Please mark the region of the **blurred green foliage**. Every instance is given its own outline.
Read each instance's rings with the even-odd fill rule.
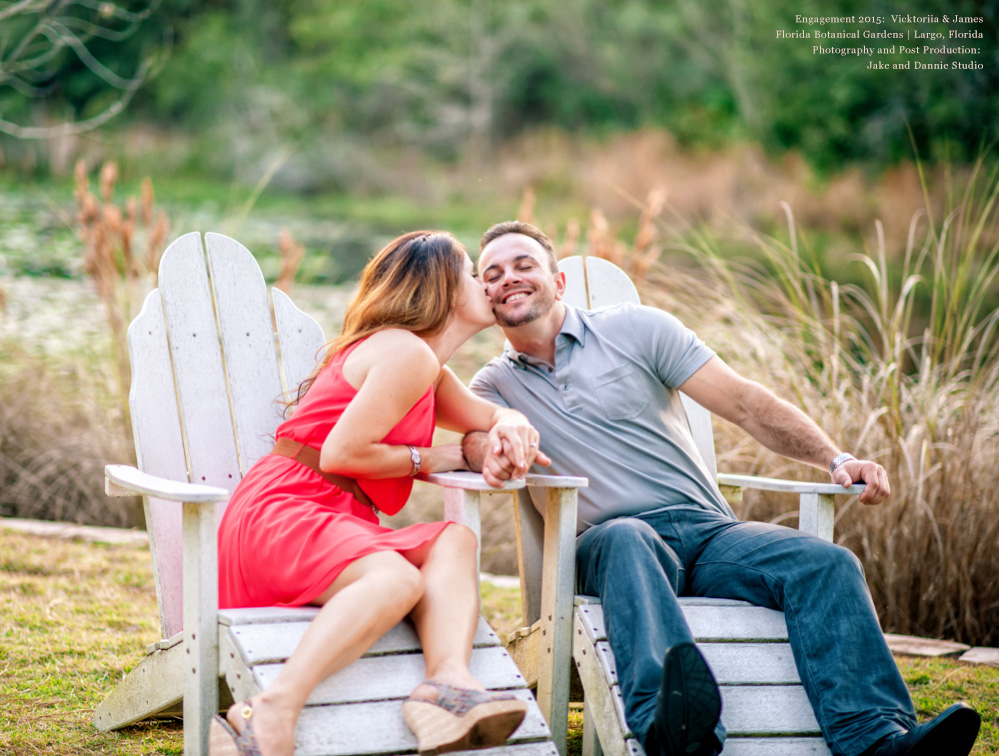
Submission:
[[[121,0],[102,2],[91,0],[20,0],[16,2],[0,2],[0,118],[6,131],[17,136],[18,127],[50,126],[89,119],[108,107],[134,84],[144,83],[171,49],[174,22],[190,15],[198,4],[193,0]]]
[[[140,91],[126,117],[134,122],[151,122],[209,139],[187,159],[201,170],[231,171],[260,161],[275,144],[293,144],[299,157],[281,173],[291,188],[326,192],[378,179],[358,147],[412,145],[444,159],[488,154],[499,142],[537,125],[591,133],[651,126],[668,129],[689,147],[715,146],[735,140],[755,141],[775,153],[794,148],[821,170],[830,172],[855,161],[881,168],[914,155],[969,163],[995,135],[999,117],[999,2],[995,0],[918,0],[903,12],[938,17],[942,23],[900,24],[890,18],[899,9],[883,2],[801,0],[791,8],[781,0],[673,0],[505,0],[271,0],[164,0],[128,43],[103,42],[98,50],[108,66],[126,70],[153,45],[172,50],[159,75]],[[777,30],[947,30],[944,14],[982,17],[983,22],[962,27],[984,33],[981,40],[943,40],[944,44],[976,47],[982,52],[970,56],[874,54],[873,61],[958,60],[982,64],[981,70],[885,71],[867,69],[868,57],[813,55],[813,45],[891,47],[892,40],[777,39]],[[66,54],[48,102],[53,114],[89,112],[107,95],[79,61]],[[796,15],[857,15],[854,24],[809,27],[795,23]],[[0,87],[0,106],[17,109],[18,92]],[[867,14],[885,18],[881,25],[860,23]]]

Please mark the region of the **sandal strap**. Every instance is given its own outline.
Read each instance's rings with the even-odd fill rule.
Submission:
[[[245,723],[242,733],[235,737],[235,742],[240,756],[263,756],[261,749],[253,729],[252,717],[253,717],[253,708],[248,698],[242,702],[239,714]]]
[[[433,704],[458,717],[463,716],[474,707],[481,704],[504,700],[513,700],[517,696],[504,692],[472,690],[430,680],[426,680],[422,683],[435,688],[438,692],[437,700],[433,700],[409,697],[407,701],[412,701]]]

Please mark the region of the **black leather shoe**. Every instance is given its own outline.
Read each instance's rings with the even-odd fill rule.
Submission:
[[[932,720],[917,726],[907,732],[890,735],[865,752],[861,756],[968,756],[978,735],[981,721],[980,715],[969,706],[963,703],[958,703],[950,707]]]
[[[662,678],[652,724],[643,743],[647,756],[715,756],[719,751],[714,730],[720,718],[721,700],[717,684],[705,660],[694,644],[686,642],[671,646],[665,653]]]

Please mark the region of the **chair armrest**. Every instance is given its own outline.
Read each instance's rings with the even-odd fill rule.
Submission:
[[[533,486],[551,488],[579,488],[588,486],[588,479],[584,477],[578,477],[541,474],[529,474],[522,480],[513,480],[505,481],[501,487],[494,487],[487,483],[481,473],[466,471],[445,472],[428,474],[423,480],[447,488],[454,488],[462,490],[490,492],[500,492],[517,490],[526,486]]]
[[[227,501],[230,495],[228,490],[218,487],[171,480],[148,474],[132,466],[124,465],[107,465],[105,469],[106,481],[105,489],[108,496],[146,495],[166,500],[187,503],[214,503]]]
[[[787,492],[801,494],[836,495],[845,494],[858,495],[864,492],[866,484],[854,484],[847,488],[835,483],[817,483],[794,481],[757,476],[719,473],[717,477],[718,484],[733,487]]]
[[[862,494],[866,488],[866,484],[854,484],[847,488],[835,483],[808,483],[745,475],[718,474],[718,485],[795,493],[799,495],[799,527],[801,531],[828,541],[833,541],[833,532],[835,516],[834,505],[834,496],[842,494]]]
[[[527,486],[532,486],[550,488],[577,488],[588,487],[588,478],[582,477],[565,476],[545,474],[528,474],[525,481]]]
[[[185,746],[185,752],[202,753],[207,741],[210,718],[218,709],[218,592],[217,505],[228,500],[231,493],[224,488],[171,480],[145,473],[132,466],[108,464],[105,468],[106,490],[110,497],[139,494],[181,503],[182,509],[183,585],[183,634],[186,656],[186,666],[196,673],[184,676],[184,719],[194,737],[185,737],[185,741],[194,742],[194,747]]]
[[[450,471],[452,472],[432,473],[422,478],[426,481],[443,487],[469,491],[496,492],[512,491],[522,488],[526,483],[522,480],[513,480],[505,481],[502,487],[494,487],[487,483],[481,473],[466,471]]]

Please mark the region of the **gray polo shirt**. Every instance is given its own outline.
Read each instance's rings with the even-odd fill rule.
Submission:
[[[661,310],[638,305],[624,304],[592,311],[579,310],[567,305],[567,315],[557,339],[554,366],[508,348],[477,373],[469,386],[476,394],[498,404],[521,410],[541,433],[541,448],[553,461],[552,466],[538,471],[588,477],[589,487],[580,490],[577,532],[610,518],[685,503],[715,509],[734,518],[732,510],[722,498],[693,441],[677,388],[715,354],[675,317]],[[543,513],[543,498],[535,494],[534,502]]]

